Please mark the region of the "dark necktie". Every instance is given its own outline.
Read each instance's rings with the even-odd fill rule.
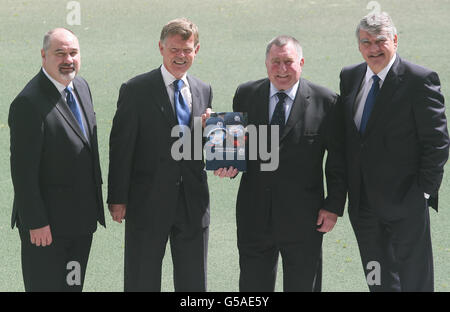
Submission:
[[[278,125],[279,127],[279,134],[281,137],[281,133],[282,135],[285,124],[285,110],[284,106],[285,98],[288,96],[283,92],[279,92],[275,94],[278,98],[278,101],[275,108],[270,124],[273,125]]]
[[[175,80],[173,84],[174,84],[174,90],[175,88],[174,97],[174,104],[176,111],[179,126],[180,125],[182,125],[189,126],[190,120],[190,111],[189,107],[186,103],[181,93],[181,89],[185,83],[181,80]]]
[[[376,75],[372,75],[373,83],[366,99],[362,117],[361,119],[360,128],[360,133],[364,135],[369,118],[374,106],[379,89],[379,82],[380,78]]]
[[[75,100],[74,96],[70,87],[66,87],[64,90],[66,93],[66,100],[68,105],[79,125],[85,137],[87,137],[85,129],[82,121],[81,114],[81,113]]]

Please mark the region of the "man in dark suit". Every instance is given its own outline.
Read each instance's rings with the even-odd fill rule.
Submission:
[[[265,171],[262,166],[264,162],[260,158],[248,161],[247,170],[242,176],[238,193],[236,210],[239,255],[240,259],[240,291],[274,291],[279,254],[283,258],[283,273],[284,291],[319,291],[321,283],[321,249],[323,233],[330,231],[343,211],[346,197],[345,174],[342,137],[336,123],[334,107],[338,97],[334,92],[310,82],[300,77],[304,60],[300,45],[294,37],[280,36],[275,38],[268,44],[266,52],[266,63],[268,78],[245,83],[239,86],[233,99],[233,111],[248,113],[248,124],[257,127],[258,138],[249,136],[249,140],[270,141],[271,133],[265,137],[262,128],[268,126],[279,127],[279,144],[272,153],[279,151],[279,165],[275,170]],[[328,195],[324,200],[323,175],[323,160],[326,149],[328,153],[325,169]],[[218,170],[215,174],[221,176],[234,176],[237,172],[232,168]]]
[[[102,182],[98,151],[96,122],[89,87],[85,80],[76,75],[80,68],[80,52],[78,38],[69,30],[59,28],[50,31],[45,35],[42,51],[42,69],[25,87],[11,104],[9,115],[9,123],[11,135],[11,172],[14,189],[14,200],[12,218],[12,228],[16,224],[20,232],[23,276],[26,291],[82,291],[84,278],[93,235],[98,222],[105,226],[101,186]]]
[[[361,20],[356,33],[360,51],[366,62],[342,69],[340,87],[346,134],[346,150],[349,186],[349,215],[357,240],[370,291],[433,291],[433,264],[429,214],[428,206],[438,209],[438,192],[443,176],[443,169],[448,157],[449,141],[443,96],[440,91],[440,83],[437,73],[404,60],[396,54],[398,39],[392,20],[386,13],[369,14]]]
[[[175,291],[206,291],[206,264],[209,218],[209,194],[202,150],[202,123],[209,113],[205,114],[212,101],[211,87],[187,73],[199,49],[197,25],[185,19],[176,19],[165,25],[162,30],[159,45],[160,52],[163,58],[162,66],[132,79],[122,85],[110,138],[110,158],[108,196],[109,209],[114,220],[120,222],[126,217],[125,234],[125,274],[124,291],[160,291],[162,262],[169,237],[173,262]],[[183,136],[185,144],[182,151],[185,157],[179,160],[179,149],[173,148],[179,140],[179,132],[173,130],[175,126],[184,127]],[[194,140],[200,135],[200,143],[196,150],[188,147],[190,142],[195,147]],[[186,157],[190,150],[194,154]]]

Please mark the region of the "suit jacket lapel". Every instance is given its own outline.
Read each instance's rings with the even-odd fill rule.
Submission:
[[[354,76],[355,80],[351,84],[353,88],[347,98],[347,100],[345,103],[345,110],[346,118],[351,123],[352,127],[355,132],[359,133],[354,121],[355,110],[354,110],[356,99],[367,70],[367,64],[365,63],[358,67]]]
[[[178,124],[175,113],[174,109],[172,107],[163,78],[161,73],[161,69],[156,71],[156,79],[152,80],[152,89],[151,94],[155,95],[154,99],[151,101],[155,100],[157,105],[162,113],[165,117],[171,128],[172,128]]]
[[[305,111],[308,105],[309,105],[310,89],[304,80],[300,79],[298,88],[297,93],[291,108],[290,114],[283,132],[281,135],[280,140],[281,141],[283,140],[296,124],[300,123],[304,123],[304,117]],[[303,127],[303,125],[300,126]]]
[[[61,99],[61,95],[57,89],[54,85],[47,77],[42,70],[39,73],[39,79],[41,88],[43,88],[44,92],[48,97],[48,99],[53,105]]]
[[[373,128],[376,123],[376,121],[379,117],[389,106],[390,99],[392,98],[393,94],[397,89],[402,79],[400,72],[400,68],[401,62],[398,54],[397,57],[386,77],[376,99],[373,109],[367,124],[366,130],[364,134],[365,136],[369,134],[370,130]]]
[[[85,119],[87,124],[85,128],[90,139],[89,141],[91,141],[93,133],[93,127],[95,123],[95,114],[93,110],[92,102],[90,96],[85,88],[79,82],[76,78],[73,80],[74,90],[79,100],[82,111],[82,113],[84,112]],[[81,139],[90,146],[89,142],[85,138],[83,134]],[[79,130],[79,134],[82,134],[82,130],[78,127]],[[78,122],[77,125],[78,126]]]
[[[81,140],[88,146],[90,146],[86,139],[82,133],[77,121],[76,120],[67,104],[63,100],[62,96],[57,89],[53,84],[41,70],[40,75],[41,85],[44,89],[46,94],[48,94],[50,102],[54,105],[62,117],[61,120],[69,125]]]
[[[254,113],[255,119],[255,124],[258,125],[269,125],[269,102],[270,86],[270,82],[268,78],[262,85],[257,94],[257,99],[255,99]]]
[[[189,83],[190,90],[192,97],[192,108],[191,115],[190,128],[193,129],[194,121],[194,117],[199,117],[205,112],[206,108],[206,107],[202,106],[203,103],[200,102],[200,92],[196,82],[187,75],[187,79]]]
[[[89,145],[80,128],[77,121],[70,110],[68,106],[61,97],[61,98],[56,104],[56,108],[60,113],[63,118],[61,119],[68,124],[80,139],[88,146],[90,146]]]

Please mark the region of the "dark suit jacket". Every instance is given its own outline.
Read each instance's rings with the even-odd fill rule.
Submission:
[[[86,130],[89,136],[89,143],[85,138],[76,120],[57,89],[41,70],[25,87],[11,104],[9,115],[9,124],[11,135],[11,172],[14,189],[14,201],[11,226],[17,224],[25,230],[39,228],[50,224],[52,235],[70,236],[94,233],[98,222],[105,226],[101,185],[102,183],[98,150],[96,121],[89,87],[84,79],[77,77],[72,81],[87,123]]]
[[[238,236],[241,241],[262,237],[270,227],[276,237],[285,241],[299,241],[308,238],[309,233],[316,230],[316,223],[319,209],[323,208],[342,216],[346,197],[345,173],[343,153],[342,130],[336,125],[337,120],[334,115],[334,106],[338,98],[336,94],[327,89],[312,83],[302,78],[287,122],[281,137],[279,153],[279,166],[276,171],[260,171],[261,159],[248,161],[248,169],[241,179],[237,201],[237,218]],[[269,124],[269,99],[270,83],[268,79],[263,79],[246,83],[239,86],[233,99],[233,111],[248,112],[248,123],[257,126]],[[323,158],[326,149],[328,153],[325,169],[328,195],[324,200],[323,173]]]
[[[121,86],[116,112],[110,137],[110,158],[108,192],[108,204],[127,204],[126,222],[142,229],[150,229],[158,231],[166,231],[169,227],[175,213],[180,186],[184,188],[188,213],[188,222],[194,229],[209,226],[209,194],[206,173],[203,160],[174,160],[171,155],[172,144],[179,139],[171,136],[172,128],[178,124],[175,113],[171,105],[163,79],[160,68],[133,78]],[[187,75],[192,95],[191,130],[194,117],[199,117],[211,106],[212,98],[211,87],[192,76]]]
[[[346,132],[346,151],[349,185],[349,214],[357,212],[359,205],[361,184],[363,181],[370,204],[383,216],[389,219],[399,218],[415,210],[426,207],[424,192],[430,194],[433,206],[437,210],[438,190],[442,181],[444,165],[448,157],[449,141],[443,96],[440,90],[440,81],[436,73],[402,59],[398,55],[386,77],[378,96],[366,128],[365,134],[361,137],[353,121],[353,106],[367,67],[365,63],[344,68],[341,73],[341,96]]]

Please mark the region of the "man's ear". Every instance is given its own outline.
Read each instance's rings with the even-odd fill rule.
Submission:
[[[41,49],[41,53],[42,63],[43,64],[45,60],[45,56],[46,57],[44,49]]]
[[[162,52],[164,47],[163,46],[163,42],[162,44],[160,40],[158,43],[158,44],[161,55],[162,55]]]

